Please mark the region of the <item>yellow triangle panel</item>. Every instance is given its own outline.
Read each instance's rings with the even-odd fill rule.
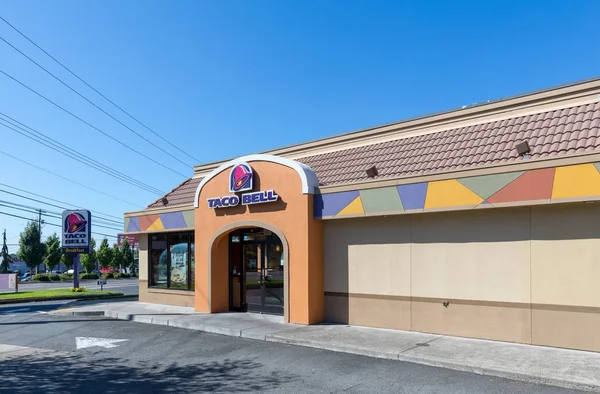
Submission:
[[[553,187],[552,199],[565,198],[573,198],[591,196],[600,196],[600,174],[593,164],[576,165],[556,168]]]
[[[357,215],[364,214],[364,210],[360,196],[356,198],[346,206],[343,210],[339,212],[336,216],[353,215]]]
[[[429,182],[425,204],[425,209],[433,209],[464,206],[474,206],[483,202],[482,198],[456,180],[447,180],[441,181]]]
[[[164,227],[159,217],[158,219],[151,224],[148,228],[147,231],[159,230],[163,230],[164,228]]]

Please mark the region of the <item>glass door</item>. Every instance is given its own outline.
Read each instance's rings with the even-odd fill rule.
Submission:
[[[268,313],[283,314],[284,310],[284,272],[283,249],[280,243],[275,244],[264,244],[263,247],[263,296],[262,311]]]

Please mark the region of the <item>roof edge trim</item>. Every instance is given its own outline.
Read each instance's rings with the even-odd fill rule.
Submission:
[[[260,161],[275,163],[294,169],[300,177],[302,184],[302,194],[315,194],[315,189],[319,187],[317,176],[313,170],[308,166],[302,163],[289,159],[278,156],[263,154],[253,154],[237,158],[224,163],[210,172],[207,176],[202,179],[196,190],[194,201],[194,208],[198,208],[199,204],[199,199],[202,189],[206,183],[219,174],[234,165],[245,162]]]

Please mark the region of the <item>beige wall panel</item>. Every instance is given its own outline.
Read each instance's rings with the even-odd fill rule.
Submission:
[[[392,329],[406,330],[410,330],[410,302],[409,297],[403,298],[384,299],[375,297],[369,297],[337,295],[326,295],[325,300],[325,315],[326,321],[361,326]]]
[[[413,331],[433,333],[456,336],[478,338],[514,342],[531,343],[531,311],[529,305],[525,305],[498,303],[476,303],[452,302],[445,308],[441,301],[421,301],[413,299],[411,306],[411,325]]]
[[[325,291],[334,292],[399,295],[410,296],[410,219],[407,215],[382,218],[364,218],[328,221],[324,221],[324,271]]]
[[[592,351],[600,351],[600,312],[597,308],[569,307],[551,307],[539,305],[534,305],[532,311],[532,338],[533,344],[547,346],[559,347]]]
[[[454,212],[431,214],[413,215],[411,225],[412,230],[411,261],[412,295],[416,297],[445,298],[504,302],[530,302],[530,267],[529,216],[528,208]]]
[[[143,302],[168,305],[190,307],[194,307],[194,303],[195,299],[193,291],[150,289],[148,287],[148,282],[140,280],[139,302]]]
[[[532,207],[532,303],[545,304],[587,306],[600,306],[600,204],[574,204],[561,206],[544,206]]]
[[[148,253],[148,234],[139,234],[139,262],[138,266],[140,283],[149,279],[148,276],[149,261],[148,258],[149,254]]]

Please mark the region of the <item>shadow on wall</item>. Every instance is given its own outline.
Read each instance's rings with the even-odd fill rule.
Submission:
[[[191,364],[181,364],[159,365],[141,361],[136,362],[93,355],[58,355],[54,353],[2,357],[3,385],[10,393],[54,392],[61,393],[101,393],[120,394],[160,392],[164,393],[199,392],[259,392],[276,389],[295,378],[276,371],[265,376],[253,373],[263,365],[253,359],[198,362]]]
[[[331,220],[324,222],[324,271],[327,312],[333,311],[326,318],[330,321],[347,323],[352,308],[358,308],[342,293],[387,294],[385,286],[393,282],[404,288],[411,288],[411,268],[402,271],[400,261],[422,261],[442,259],[457,259],[463,251],[469,254],[469,261],[485,260],[491,254],[494,261],[505,259],[512,262],[518,257],[513,254],[531,250],[539,251],[546,249],[542,241],[600,240],[600,204],[577,203],[560,205],[510,208],[499,208],[377,217]],[[370,286],[369,291],[363,291],[374,278],[384,285],[381,289]],[[379,275],[368,267],[383,269],[386,275]],[[402,296],[390,294],[402,303]],[[533,249],[532,244],[537,241],[541,242]],[[578,244],[571,243],[568,247],[575,248]],[[363,303],[363,309],[368,301],[353,301]],[[482,244],[472,247],[467,244]],[[405,296],[406,301],[410,301],[410,296]],[[351,276],[354,283],[349,283]]]

